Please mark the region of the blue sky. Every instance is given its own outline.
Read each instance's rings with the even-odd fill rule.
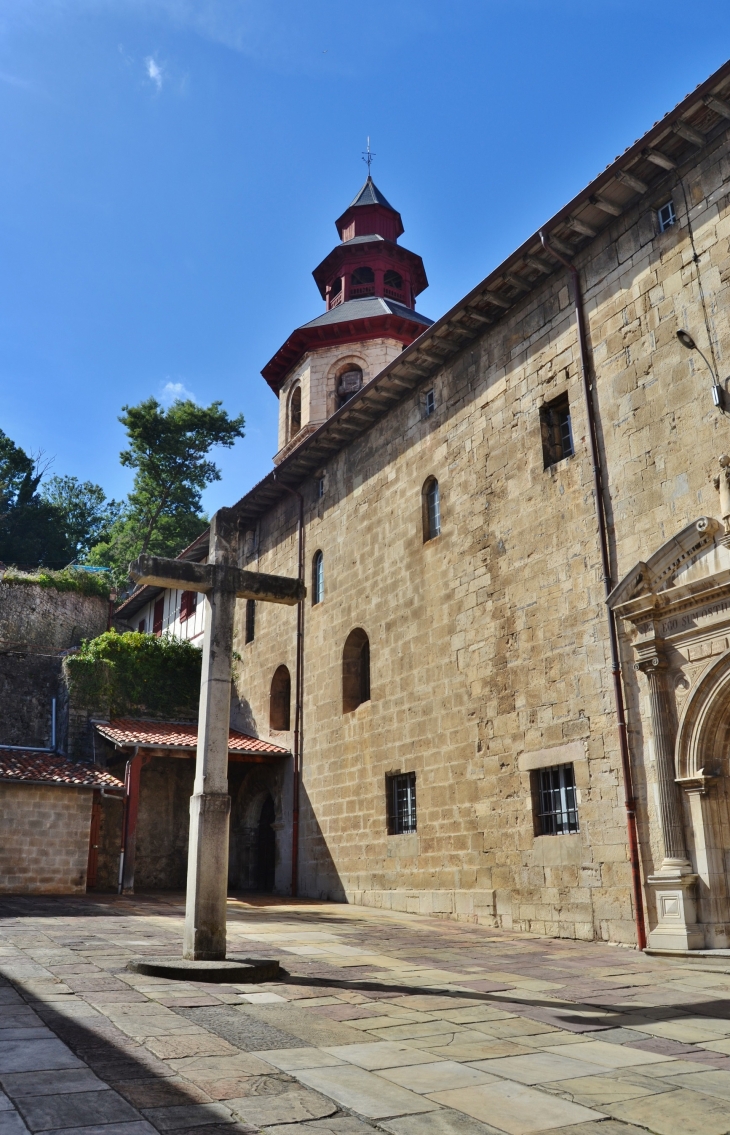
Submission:
[[[368,3],[288,0],[0,0],[0,427],[26,449],[54,457],[53,471],[96,481],[117,498],[128,490],[131,476],[117,464],[125,434],[116,419],[122,405],[178,388],[246,415],[247,437],[217,456],[225,478],[205,494],[207,508],[233,502],[268,471],[276,446],[277,402],[258,373],[292,329],[323,310],[310,273],[338,239],[333,224],[365,179],[360,153],[371,135],[376,183],[404,216],[404,244],[423,256],[431,284],[418,307],[436,319],[622,150],[724,61],[730,44],[730,4],[724,2],[662,0],[372,0]]]

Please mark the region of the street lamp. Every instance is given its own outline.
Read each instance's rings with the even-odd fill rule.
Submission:
[[[696,350],[699,354],[710,372],[713,381],[712,392],[713,405],[723,410],[723,390],[711,365],[704,354],[697,345],[691,335],[685,329],[679,329],[676,333],[677,338],[684,347],[689,350]]]

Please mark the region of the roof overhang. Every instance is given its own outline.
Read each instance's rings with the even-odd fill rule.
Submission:
[[[404,344],[410,344],[428,324],[419,322],[417,317],[408,319],[394,313],[310,327],[306,326],[298,328],[287,340],[272,359],[266,364],[261,373],[277,397],[286,377],[306,352],[314,349],[384,338],[392,338]]]
[[[350,262],[362,263],[363,254],[384,257],[396,263],[408,264],[411,278],[411,286],[415,295],[419,294],[429,286],[422,258],[418,255],[392,241],[374,235],[371,239],[360,239],[356,242],[345,242],[337,245],[315,269],[312,274],[322,297],[325,298],[327,282],[337,275],[338,271],[344,272]]]

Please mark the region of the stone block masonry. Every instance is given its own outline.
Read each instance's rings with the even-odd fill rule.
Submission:
[[[307,572],[317,551],[324,553],[324,600],[306,607],[301,894],[488,920],[506,929],[575,938],[635,943],[620,758],[613,703],[603,588],[574,314],[565,273],[559,268],[496,323],[327,463],[321,499],[314,479],[304,484]],[[721,374],[729,352],[730,150],[725,130],[682,171],[691,215],[674,172],[631,206],[578,254],[595,373],[601,452],[608,483],[614,582],[698,515],[718,515],[711,475],[718,454],[727,450],[726,421],[711,405],[709,378],[674,336],[684,326],[706,346],[698,271],[704,287]],[[268,735],[270,684],[278,665],[295,672],[295,614],[269,608],[260,610],[254,642],[245,643],[243,609],[238,612],[238,694],[261,735]],[[644,872],[661,860],[645,700],[625,641],[624,660]],[[246,565],[279,575],[296,570],[296,506],[287,499],[261,517]],[[541,769],[569,762],[574,771],[579,830],[568,835],[540,835],[535,787]],[[342,685],[343,645],[355,627],[367,632],[370,646],[370,700],[343,714]],[[539,411],[546,403],[568,396],[575,454],[545,468]],[[417,833],[389,834],[385,777],[398,772],[416,774]],[[438,479],[441,499],[441,535],[424,543],[422,489],[430,477]],[[678,223],[659,234],[654,211],[671,197]],[[424,417],[421,396],[432,388],[436,410]],[[700,263],[693,260],[690,220]]]
[[[93,789],[44,785],[0,783],[0,893],[21,894],[77,894],[85,892]]]

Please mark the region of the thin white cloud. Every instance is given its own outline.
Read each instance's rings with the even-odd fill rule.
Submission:
[[[177,400],[188,400],[197,401],[195,394],[188,390],[182,382],[174,382],[168,381],[161,390],[160,397],[161,401],[165,404],[170,405]]]
[[[162,90],[163,80],[163,69],[151,55],[145,59],[145,64],[147,76],[156,86],[158,91]]]

